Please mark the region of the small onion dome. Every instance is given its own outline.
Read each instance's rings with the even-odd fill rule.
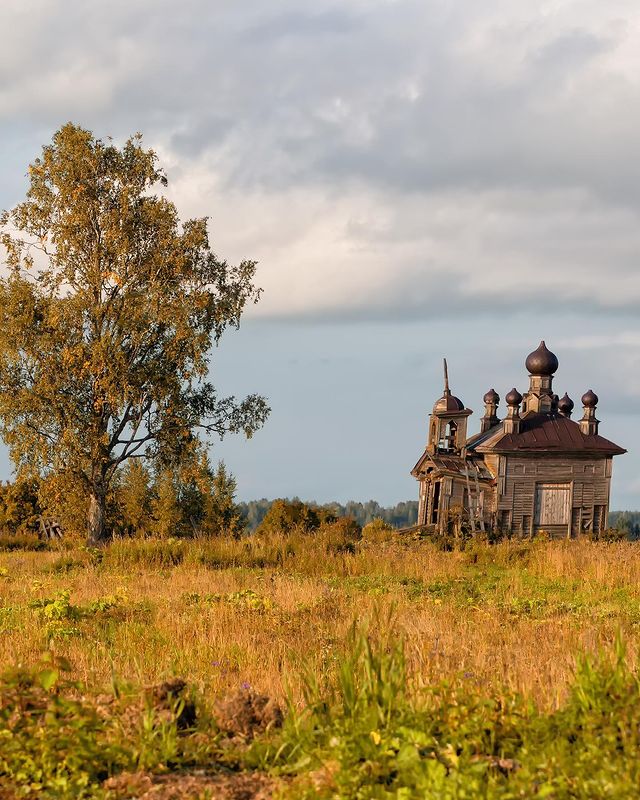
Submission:
[[[521,404],[523,397],[515,387],[505,396],[505,400],[508,406],[517,406]]]
[[[594,393],[592,389],[589,389],[581,398],[583,406],[589,408],[595,408],[599,400],[598,396]]]
[[[446,394],[438,400],[434,405],[433,412],[436,413],[463,411],[465,407],[461,400],[451,394]]]
[[[574,403],[565,391],[564,396],[559,400],[558,407],[559,411],[565,414],[571,414],[574,408]]]
[[[500,398],[496,391],[492,388],[484,395],[483,400],[486,404],[498,404],[500,399]]]
[[[558,359],[552,352],[547,349],[544,341],[541,341],[539,347],[527,356],[525,364],[526,368],[531,375],[540,376],[551,376],[558,370]]]

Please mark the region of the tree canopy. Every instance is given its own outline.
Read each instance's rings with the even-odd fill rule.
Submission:
[[[0,242],[5,250],[8,275],[0,279],[0,427],[20,474],[66,473],[82,484],[89,498],[88,536],[96,542],[106,537],[105,499],[114,476],[127,460],[145,458],[170,466],[197,450],[197,436],[242,431],[249,437],[264,423],[269,411],[265,399],[255,394],[241,400],[219,396],[209,377],[211,347],[229,326],[237,327],[246,305],[259,300],[260,291],[254,284],[256,262],[246,260],[234,267],[211,252],[206,217],[180,222],[176,208],[159,190],[168,183],[153,150],[145,150],[137,134],[120,147],[70,123],[62,127],[29,168],[26,199],[0,217]]]

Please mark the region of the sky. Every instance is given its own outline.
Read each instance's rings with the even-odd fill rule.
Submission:
[[[560,359],[555,389],[578,400],[589,387],[600,396],[601,433],[630,450],[615,462],[611,508],[640,508],[640,7],[636,0],[484,0],[319,0],[308,4],[293,0],[170,0],[4,0],[0,5],[0,208],[9,208],[24,196],[27,165],[67,120],[119,141],[138,130],[157,152],[169,178],[168,193],[183,218],[209,216],[214,250],[229,261],[256,259],[263,297],[212,355],[212,376],[222,394],[264,393],[273,407],[270,419],[251,441],[231,436],[211,448],[236,476],[240,499],[296,495],[317,501],[375,499],[387,505],[418,496],[410,471],[425,443],[428,414],[442,389],[442,357],[448,357],[452,389],[475,412],[470,431],[477,429],[486,389],[527,388],[524,358],[543,338]],[[11,474],[6,455],[0,463],[0,478]]]

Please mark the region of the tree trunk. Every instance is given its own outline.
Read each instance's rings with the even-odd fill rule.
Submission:
[[[106,493],[101,488],[94,488],[91,493],[88,515],[88,541],[90,545],[98,545],[103,544],[107,537],[106,524]]]

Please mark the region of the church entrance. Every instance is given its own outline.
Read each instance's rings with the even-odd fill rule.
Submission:
[[[571,517],[571,483],[566,483],[536,484],[535,504],[534,533],[542,530],[546,531],[552,536],[557,537],[568,536]]]

